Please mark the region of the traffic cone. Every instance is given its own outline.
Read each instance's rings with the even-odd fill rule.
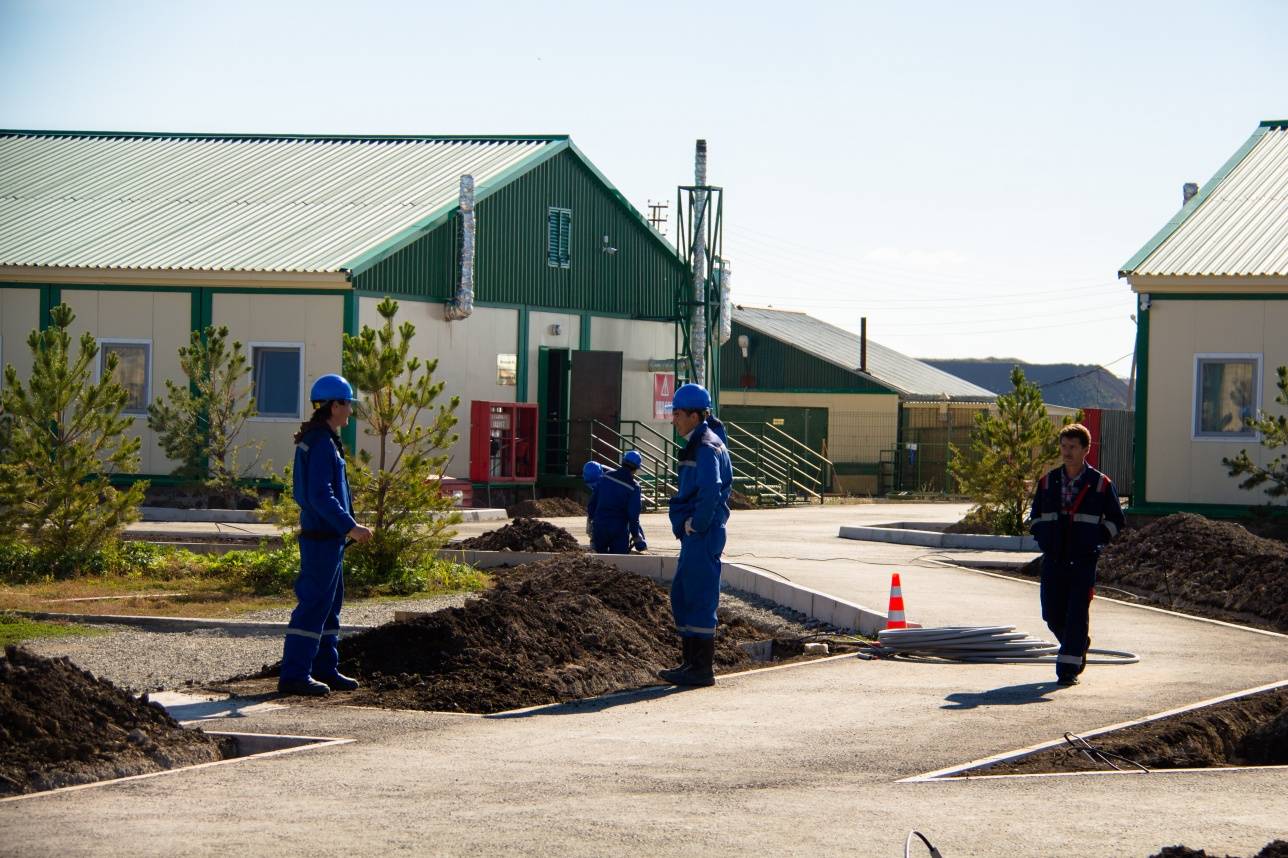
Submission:
[[[904,604],[901,589],[900,575],[896,572],[892,576],[886,629],[903,629],[907,627],[904,610]]]

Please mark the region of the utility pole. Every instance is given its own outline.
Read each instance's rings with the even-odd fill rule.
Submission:
[[[666,236],[669,202],[665,201],[654,202],[651,198],[647,203],[647,207],[649,211],[647,218],[648,222],[652,225],[655,230],[664,236]]]

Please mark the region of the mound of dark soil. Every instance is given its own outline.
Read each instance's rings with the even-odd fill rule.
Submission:
[[[1255,536],[1236,523],[1212,520],[1190,513],[1179,513],[1159,519],[1136,530],[1129,530],[1104,549],[1098,567],[1098,580],[1108,584],[1119,584],[1152,594],[1157,601],[1183,609],[1188,605],[1212,608],[1235,615],[1244,614],[1261,618],[1280,630],[1288,632],[1288,544]]]
[[[506,508],[506,513],[512,518],[519,518],[523,517],[538,518],[586,516],[587,511],[585,506],[569,498],[563,497],[549,497],[535,500],[527,499]]]
[[[542,552],[574,552],[582,550],[573,535],[562,528],[536,518],[519,518],[503,527],[460,542],[457,547],[475,550],[492,551]]]
[[[1089,740],[1095,747],[1121,756],[1152,769],[1224,767],[1251,765],[1288,765],[1288,688],[1279,688],[1205,707],[1167,718],[1096,736]],[[1110,768],[1064,746],[1047,750],[969,773],[1007,774],[1104,770]]]
[[[1164,848],[1149,858],[1220,858],[1214,854],[1210,855],[1202,849],[1196,850],[1180,845]],[[1288,858],[1288,841],[1280,840],[1275,840],[1263,847],[1253,858]],[[1238,858],[1238,856],[1225,856],[1225,858]]]
[[[487,713],[589,697],[620,690],[659,684],[654,672],[679,662],[679,648],[666,592],[650,579],[622,572],[589,555],[565,555],[515,569],[494,571],[496,587],[461,606],[404,622],[388,624],[340,641],[342,671],[363,679],[365,686],[349,697],[349,702],[396,708]],[[736,644],[772,636],[742,620],[722,615],[716,660],[718,671],[748,665],[749,658]]]
[[[75,666],[67,658],[47,659],[10,645],[0,661],[0,795],[33,792],[219,760],[231,755],[233,749],[197,731],[183,729],[164,711]]]

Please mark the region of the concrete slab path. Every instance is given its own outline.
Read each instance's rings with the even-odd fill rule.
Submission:
[[[352,744],[0,804],[0,855],[309,854],[543,855],[846,854],[897,856],[910,829],[923,831],[948,858],[967,856],[1146,856],[1177,842],[1218,854],[1250,855],[1287,829],[1288,769],[996,779],[904,784],[902,778],[1288,677],[1288,638],[1097,599],[1092,613],[1095,644],[1140,653],[1138,666],[1090,668],[1082,686],[1059,690],[1044,667],[939,665],[840,659],[725,678],[713,689],[683,692],[661,689],[507,716],[486,717],[294,705],[229,721],[235,730],[357,738]],[[1007,623],[1044,637],[1032,583],[939,565],[934,555],[904,547],[836,539],[838,524],[883,520],[943,520],[953,512],[942,505],[897,505],[740,512],[731,525],[729,556],[872,607],[884,607],[891,570],[901,571],[909,617],[929,625]],[[671,542],[664,519],[652,516],[644,525],[657,550]]]

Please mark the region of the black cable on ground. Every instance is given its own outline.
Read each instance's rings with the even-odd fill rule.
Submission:
[[[928,850],[931,858],[944,858],[933,844],[920,832],[913,830],[909,832],[908,836],[905,842],[905,849],[904,858],[911,858],[911,848],[914,836],[920,839]]]
[[[1107,765],[1117,771],[1124,771],[1121,767],[1114,763],[1115,759],[1134,767],[1145,773],[1149,773],[1150,769],[1143,765],[1122,755],[1108,751],[1093,745],[1083,738],[1070,732],[1064,732],[1064,738],[1069,747],[1068,752],[1073,755],[1081,754],[1094,763]]]

